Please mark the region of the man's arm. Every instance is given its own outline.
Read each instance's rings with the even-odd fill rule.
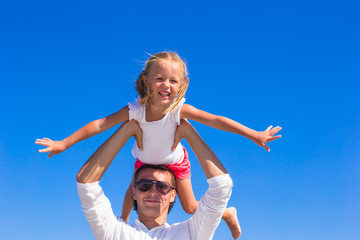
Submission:
[[[95,239],[109,239],[114,236],[118,236],[114,239],[125,239],[128,235],[128,231],[129,225],[125,224],[122,220],[118,220],[114,214],[109,200],[108,200],[98,182],[101,178],[111,163],[118,152],[133,134],[138,140],[141,139],[141,131],[136,121],[129,121],[131,122],[126,122],[98,149],[82,167],[77,176],[77,186],[83,212],[89,224]]]
[[[218,226],[231,194],[232,185],[232,181],[225,168],[217,157],[192,126],[185,120],[181,120],[181,123],[178,127],[175,137],[175,141],[179,141],[183,138],[185,138],[195,153],[208,180],[209,188],[205,194],[201,199],[197,209],[193,217],[189,220],[190,234],[192,239],[212,239],[215,231]]]
[[[174,142],[180,142],[181,138],[185,138],[195,153],[208,180],[209,179],[216,176],[222,175],[227,173],[225,168],[217,157],[207,144],[204,141],[196,131],[192,125],[186,120],[182,119],[180,124],[176,132]]]
[[[137,142],[142,142],[141,135],[142,137],[141,130],[136,121],[130,121],[124,123],[106,142],[102,144],[83,166],[80,170],[77,175],[77,181],[80,183],[92,183],[100,180],[105,172],[112,162],[116,155],[119,151],[125,144],[131,136],[134,136]]]

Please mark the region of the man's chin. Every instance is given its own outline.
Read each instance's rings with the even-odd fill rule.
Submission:
[[[142,209],[153,212],[160,212],[161,207],[159,202],[157,201],[144,201],[143,206],[141,206],[141,210]]]
[[[160,216],[161,216],[161,210],[160,206],[148,206],[147,204],[146,209],[147,210],[139,211],[138,210],[138,214],[144,216],[151,218],[157,219],[156,218]]]

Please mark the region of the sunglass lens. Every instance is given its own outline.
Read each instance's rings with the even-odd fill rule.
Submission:
[[[143,192],[147,191],[152,187],[153,183],[151,181],[149,182],[141,181],[143,182],[139,182],[138,185],[138,189]]]
[[[146,179],[141,179],[141,180],[137,182],[137,186],[140,191],[145,192],[151,189],[152,186],[155,182],[157,191],[163,194],[167,194],[170,190],[171,188],[169,183],[165,182],[158,181]]]
[[[170,187],[167,183],[161,182],[157,182],[156,185],[157,189],[160,193],[167,194],[169,192],[170,188]]]

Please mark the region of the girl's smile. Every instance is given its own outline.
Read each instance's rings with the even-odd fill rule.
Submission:
[[[174,99],[177,95],[180,89],[182,77],[183,73],[181,68],[177,62],[163,60],[155,64],[152,68],[148,75],[143,77],[144,84],[150,91],[150,96],[153,104],[158,105],[164,105],[169,106]]]

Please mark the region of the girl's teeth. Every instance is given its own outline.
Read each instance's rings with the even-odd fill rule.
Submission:
[[[160,92],[159,94],[162,96],[169,96],[171,94],[167,93],[164,93]]]

